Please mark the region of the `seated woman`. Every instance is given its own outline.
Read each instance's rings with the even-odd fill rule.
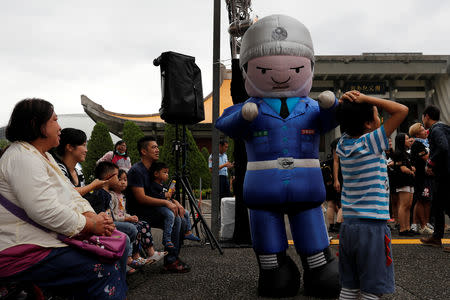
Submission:
[[[115,227],[111,218],[105,213],[95,214],[91,206],[69,183],[48,151],[59,144],[60,128],[51,103],[40,99],[25,99],[16,104],[6,129],[6,138],[13,143],[4,153],[0,160],[0,194],[11,202],[23,209],[33,221],[53,231],[48,233],[20,219],[0,205],[0,277],[18,281],[30,281],[40,287],[55,287],[76,299],[125,299],[127,290],[125,277],[126,251],[121,259],[115,263],[103,263],[96,257],[69,246],[56,238],[56,233],[63,234],[72,237],[82,234],[111,235]]]
[[[60,138],[60,142],[55,151],[51,151],[55,159],[63,173],[71,182],[77,191],[83,196],[87,194],[88,192],[102,188],[105,183],[103,180],[96,179],[86,186],[84,176],[81,170],[76,168],[76,165],[85,161],[87,152],[86,141],[87,143],[87,135],[81,130],[70,128],[65,128],[61,131]]]
[[[121,169],[125,170],[127,173],[131,167],[131,162],[130,158],[127,153],[127,146],[125,142],[126,141],[120,140],[115,144],[114,149],[114,151],[110,151],[108,152],[96,162],[98,163],[103,161],[107,161],[111,162],[115,164]]]

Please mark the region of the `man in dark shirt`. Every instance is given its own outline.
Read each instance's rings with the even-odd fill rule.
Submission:
[[[170,209],[176,214],[177,206],[171,202],[164,199],[152,198],[151,187],[152,182],[149,170],[153,162],[159,159],[159,149],[156,140],[152,137],[143,137],[138,142],[138,151],[141,157],[141,161],[133,165],[127,174],[128,180],[127,204],[129,212],[137,215],[141,219],[148,222],[152,227],[163,228],[164,224],[164,216],[159,209],[164,206]],[[184,273],[190,271],[190,267],[179,259],[178,255],[181,247],[182,220],[178,215],[173,224],[171,239],[174,247],[164,249],[169,252],[164,261],[164,267],[168,272]]]
[[[426,129],[430,128],[428,138],[430,145],[430,155],[426,167],[426,173],[435,176],[435,188],[432,199],[432,212],[435,217],[435,229],[433,235],[428,238],[420,238],[421,242],[425,245],[429,245],[438,247],[442,247],[442,239],[444,234],[445,222],[444,211],[450,216],[450,203],[447,193],[448,186],[450,182],[450,127],[440,122],[440,111],[437,107],[430,105],[425,110],[422,116],[422,121]],[[450,251],[450,247],[445,247],[444,251]]]

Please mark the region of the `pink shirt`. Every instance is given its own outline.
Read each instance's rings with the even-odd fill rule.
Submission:
[[[0,278],[5,277],[11,276],[29,268],[43,259],[50,253],[52,249],[30,244],[22,244],[5,249],[0,252]]]

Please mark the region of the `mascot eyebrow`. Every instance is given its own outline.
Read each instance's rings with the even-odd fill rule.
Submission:
[[[301,68],[304,68],[304,66],[299,66],[301,67],[297,67],[289,68],[296,71],[296,73],[299,73]]]
[[[265,74],[267,70],[273,70],[270,68],[266,68],[257,66],[256,69],[262,70],[260,71],[262,72],[260,73]]]

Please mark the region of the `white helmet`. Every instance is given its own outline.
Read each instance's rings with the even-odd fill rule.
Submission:
[[[248,29],[243,36],[240,51],[240,68],[250,60],[257,57],[277,55],[288,55],[305,57],[310,59],[313,66],[315,60],[314,55],[314,50],[309,30],[299,21],[291,17],[284,15],[270,15],[259,20]]]

